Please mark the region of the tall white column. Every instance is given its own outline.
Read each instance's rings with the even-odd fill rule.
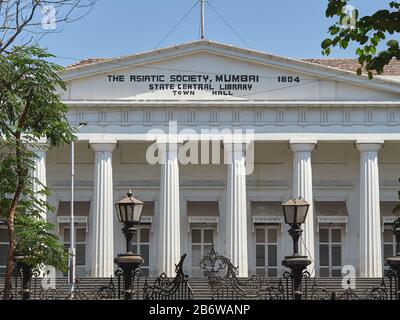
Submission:
[[[178,263],[181,255],[180,234],[180,207],[179,184],[179,180],[178,145],[175,143],[159,143],[158,147],[161,157],[160,201],[159,224],[159,272],[165,272],[168,277],[175,277],[175,267]]]
[[[114,249],[113,226],[113,184],[112,161],[112,153],[116,146],[116,141],[90,141],[90,145],[95,153],[94,178],[94,195],[92,215],[90,220],[91,246],[91,257],[90,261],[91,267],[91,275],[94,277],[109,277],[114,274]]]
[[[30,146],[31,151],[35,153],[34,163],[34,167],[31,174],[37,180],[33,184],[33,192],[37,193],[43,190],[47,183],[46,174],[46,161],[47,145],[42,143],[41,143],[36,146]],[[36,199],[45,202],[47,199],[46,195],[41,194],[37,194]],[[48,219],[47,218],[47,212],[45,206],[41,211],[41,215],[44,220]]]
[[[313,199],[312,174],[311,153],[316,145],[316,141],[296,141],[290,140],[290,147],[294,153],[293,162],[293,197],[300,197],[300,196],[310,204],[305,224],[302,227],[304,231],[301,239],[300,240],[299,250],[301,254],[309,257],[313,262],[309,265],[308,270],[313,277],[315,273],[314,259],[315,261],[314,236],[314,220]]]
[[[382,251],[381,232],[380,209],[379,182],[378,153],[383,141],[375,143],[357,141],[357,147],[360,152],[360,251],[359,260],[360,264],[359,268],[361,277],[382,277]]]
[[[226,161],[228,169],[227,174],[226,225],[226,254],[234,266],[238,268],[238,277],[248,277],[248,257],[247,214],[246,178],[246,143],[224,143]]]

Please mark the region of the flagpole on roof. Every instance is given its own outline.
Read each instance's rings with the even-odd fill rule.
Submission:
[[[200,0],[201,2],[201,33],[200,37],[201,39],[205,39],[205,0]]]

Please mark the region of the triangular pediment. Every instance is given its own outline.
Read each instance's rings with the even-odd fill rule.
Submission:
[[[238,101],[288,101],[293,100],[300,101],[367,101],[398,100],[400,96],[400,84],[393,81],[378,79],[369,80],[366,76],[358,76],[353,73],[307,62],[294,60],[207,41],[198,41],[182,45],[114,59],[110,59],[92,64],[68,68],[62,77],[69,83],[68,90],[62,97],[66,100],[94,100],[183,101],[211,100]]]

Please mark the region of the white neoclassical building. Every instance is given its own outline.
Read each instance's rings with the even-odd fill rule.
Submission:
[[[144,258],[143,268],[150,276],[164,272],[172,276],[181,253],[189,254],[185,269],[193,276],[200,275],[199,260],[214,246],[215,250],[229,257],[239,268],[240,277],[255,274],[272,277],[281,276],[281,259],[292,252],[292,245],[283,220],[281,202],[293,196],[301,196],[311,203],[300,249],[314,261],[309,271],[317,276],[326,277],[340,276],[343,266],[353,266],[360,277],[380,277],[385,270],[384,258],[394,254],[394,240],[390,230],[400,177],[400,71],[394,64],[388,68],[390,75],[377,77],[372,80],[355,75],[351,60],[322,60],[300,61],[208,41],[202,40],[181,45],[113,59],[92,59],[70,66],[63,75],[69,86],[62,99],[70,108],[67,118],[74,127],[84,120],[89,123],[79,131],[75,161],[75,198],[77,261],[79,275],[110,276],[114,271],[113,257],[124,251],[125,245],[113,204],[131,188],[136,196],[145,202],[143,220],[133,241],[134,247]],[[53,193],[49,200],[57,211],[47,216],[67,246],[69,242],[70,180],[70,145],[38,153],[37,174]],[[246,133],[237,139],[231,133]],[[0,248],[4,254],[4,244],[0,238]]]

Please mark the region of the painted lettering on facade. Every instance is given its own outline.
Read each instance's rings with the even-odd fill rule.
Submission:
[[[131,83],[134,85],[145,85],[150,92],[161,91],[167,91],[171,93],[175,96],[195,96],[198,92],[202,92],[206,91],[215,96],[233,96],[235,92],[250,92],[254,89],[254,85],[260,83],[260,76],[253,74],[177,74],[163,75],[159,74],[147,75],[142,74],[118,75],[106,75],[107,81],[111,83]]]

